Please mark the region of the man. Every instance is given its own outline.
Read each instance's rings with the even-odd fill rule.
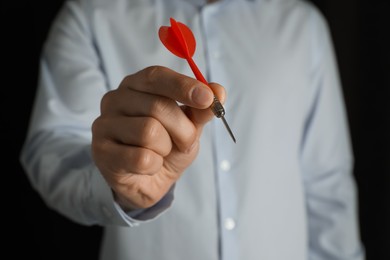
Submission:
[[[51,207],[75,222],[87,225],[99,224],[105,227],[100,259],[271,259],[364,259],[363,249],[360,243],[356,212],[356,188],[352,177],[353,159],[341,89],[330,35],[325,20],[315,7],[306,2],[295,0],[229,0],[206,3],[191,0],[129,1],[80,0],[66,2],[53,25],[42,56],[40,81],[28,136],[20,158],[33,185]],[[209,81],[209,87],[196,80],[186,62],[168,52],[158,38],[159,26],[168,25],[170,16],[187,25],[193,30],[197,43],[194,59]],[[232,142],[222,122],[214,117],[210,109],[214,94],[224,103],[227,119],[237,139],[237,143]]]

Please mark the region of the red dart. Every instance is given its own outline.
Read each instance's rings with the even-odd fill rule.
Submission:
[[[194,74],[197,79],[207,85],[208,83],[200,71],[195,63],[192,58],[195,52],[196,46],[196,41],[194,36],[191,30],[184,24],[175,20],[176,19],[171,18],[170,19],[171,26],[161,26],[158,33],[161,41],[166,48],[175,55],[181,58],[186,59]],[[214,95],[214,101],[210,108],[211,108],[214,114],[217,118],[221,118],[225,126],[234,142],[237,142],[231,130],[224,117],[225,113],[224,108],[219,100]]]

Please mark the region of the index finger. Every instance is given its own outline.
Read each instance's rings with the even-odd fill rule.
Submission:
[[[208,108],[212,104],[214,95],[211,89],[206,85],[195,79],[176,72],[168,68],[161,66],[150,66],[134,74],[126,76],[120,85],[120,87],[124,87],[138,91],[163,96],[177,101],[183,104],[194,108],[203,109]]]

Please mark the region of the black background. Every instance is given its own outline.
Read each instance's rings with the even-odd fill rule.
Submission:
[[[31,108],[36,89],[38,57],[51,22],[63,1],[59,0],[50,1],[17,1],[1,3],[2,49],[1,90],[1,115],[2,165],[2,216],[6,217],[3,223],[3,248],[12,255],[13,260],[26,255],[34,259],[97,259],[102,229],[96,226],[88,227],[75,224],[47,207],[38,195],[31,187],[19,163],[19,152],[25,137]],[[367,260],[390,260],[390,255],[390,179],[390,144],[389,140],[390,104],[389,100],[390,78],[390,33],[390,11],[388,1],[340,0],[313,0],[328,19],[336,50],[349,118],[356,163],[354,173],[357,181],[359,193],[359,214],[362,240],[366,248]]]

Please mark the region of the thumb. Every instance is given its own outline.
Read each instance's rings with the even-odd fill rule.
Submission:
[[[184,111],[197,128],[201,128],[215,116],[210,108],[203,109],[199,109],[186,106],[184,109]],[[226,96],[226,93],[224,88],[220,85],[216,83],[209,83],[209,85],[208,85],[212,90],[216,98],[223,104],[225,100]]]

